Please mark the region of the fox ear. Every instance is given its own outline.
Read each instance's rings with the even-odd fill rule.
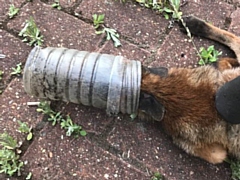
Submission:
[[[139,106],[139,110],[148,116],[150,116],[152,120],[161,121],[163,119],[165,110],[164,106],[152,95],[144,92],[141,92],[140,97]]]
[[[226,122],[234,124],[240,124],[240,76],[238,76],[238,77],[226,83],[217,91],[216,96],[215,102],[216,104],[216,108],[219,113]]]
[[[153,74],[158,75],[161,77],[166,77],[168,73],[168,69],[165,67],[160,67],[156,68],[147,68],[148,71]]]

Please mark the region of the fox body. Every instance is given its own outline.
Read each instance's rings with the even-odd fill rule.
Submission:
[[[218,89],[228,82],[240,75],[239,61],[240,59],[240,38],[226,31],[209,24],[193,16],[183,18],[191,33],[197,35],[217,41],[230,47],[235,52],[237,59],[227,58],[223,58],[218,61],[217,68],[209,65],[191,69],[185,68],[170,68],[164,76],[157,72],[152,72],[146,68],[143,71],[141,87],[141,92],[145,94],[140,99],[139,117],[148,117],[161,122],[167,134],[171,136],[174,142],[188,153],[201,158],[211,163],[222,163],[228,154],[240,159],[240,124],[230,124],[221,117],[217,111],[215,105],[215,97]],[[152,100],[146,103],[146,95]]]

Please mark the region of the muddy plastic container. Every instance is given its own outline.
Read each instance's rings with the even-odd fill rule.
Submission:
[[[43,98],[53,100],[61,100],[67,102],[71,102],[104,109],[110,114],[125,113],[131,114],[136,112],[138,108],[140,92],[141,78],[141,64],[139,61],[129,60],[121,56],[107,55],[109,54],[92,53],[85,51],[79,51],[74,49],[58,48],[49,47],[44,49],[36,47],[30,52],[24,69],[23,80],[25,90],[28,94],[39,98]]]

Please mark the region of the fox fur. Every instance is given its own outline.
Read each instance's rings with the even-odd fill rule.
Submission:
[[[231,124],[222,119],[218,113],[215,106],[215,97],[217,90],[227,82],[230,81],[240,75],[239,60],[240,62],[240,38],[224,30],[220,29],[193,16],[184,17],[184,21],[192,34],[217,41],[231,48],[236,54],[236,59],[226,57],[218,60],[217,68],[207,65],[191,69],[185,68],[170,68],[165,76],[162,76],[157,73],[153,73],[145,68],[143,71],[141,86],[141,92],[146,94],[153,98],[153,102],[158,102],[164,106],[163,116],[161,118],[161,107],[156,103],[152,103],[151,108],[144,106],[144,97],[140,98],[140,103],[139,114],[140,118],[149,117],[157,121],[161,121],[166,133],[172,137],[173,142],[188,153],[201,158],[213,164],[222,163],[227,156],[230,155],[240,159],[240,124]],[[159,116],[154,115],[153,112],[159,112]]]

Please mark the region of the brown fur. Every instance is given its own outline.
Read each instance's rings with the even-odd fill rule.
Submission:
[[[220,62],[219,60],[218,63],[218,70],[222,72],[223,71],[227,69],[231,69],[239,66],[239,64],[237,60],[236,59],[225,57],[227,58],[221,58]]]
[[[211,163],[221,163],[226,158],[227,154],[240,158],[240,125],[231,125],[224,121],[219,115],[215,107],[215,95],[217,90],[225,83],[240,75],[239,63],[236,59],[228,58],[223,58],[218,63],[218,69],[211,66],[202,66],[194,69],[180,68],[170,68],[166,77],[162,77],[157,74],[154,74],[147,71],[143,73],[142,80],[141,91],[153,95],[155,99],[162,103],[165,108],[164,117],[162,121],[163,126],[167,133],[172,137],[174,142],[188,153],[198,157],[202,158]],[[193,34],[200,35],[220,42],[230,47],[236,54],[236,56],[240,58],[240,39],[236,36],[226,31],[217,28],[195,17],[192,16],[185,19],[187,25]],[[146,114],[149,112],[143,112]]]

